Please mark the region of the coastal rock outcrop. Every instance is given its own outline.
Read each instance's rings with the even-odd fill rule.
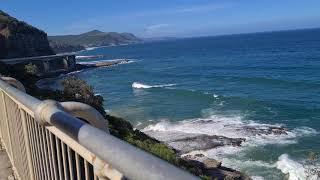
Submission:
[[[195,150],[206,150],[216,148],[220,146],[229,146],[227,145],[236,146],[240,146],[243,141],[244,143],[245,139],[241,138],[230,138],[223,136],[211,135],[207,135],[203,134],[201,135],[200,135],[178,139],[168,142],[168,144],[176,149],[177,149],[182,153],[186,153]]]
[[[26,57],[48,55],[53,55],[54,53],[52,49],[50,48],[46,33],[22,21],[17,20],[17,19],[12,17],[4,12],[0,10],[0,58],[11,58]]]
[[[265,127],[261,128],[252,126],[244,126],[243,129],[244,130],[249,133],[253,135],[272,135],[270,134],[279,135],[286,135],[288,134],[288,130],[287,128],[279,127],[275,127],[269,126],[271,127]]]
[[[214,179],[225,180],[225,179],[236,180],[251,180],[251,178],[245,174],[239,171],[229,168],[222,166],[222,163],[214,159],[206,157],[206,156],[202,154],[197,154],[193,155],[187,154],[189,155],[182,156],[182,159],[193,165],[197,170],[197,171],[202,173],[203,174],[204,174],[210,179],[214,177]]]

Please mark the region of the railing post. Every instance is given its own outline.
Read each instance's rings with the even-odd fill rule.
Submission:
[[[12,160],[11,161],[14,168],[13,156],[12,145],[11,139],[11,135],[8,121],[7,108],[5,100],[4,94],[1,90],[2,101],[4,109],[3,108],[4,112],[4,117],[5,123],[7,127],[8,135],[8,139],[10,146],[10,148],[6,146],[6,149],[8,153],[8,157]]]
[[[29,135],[28,137],[27,121],[25,112],[23,110],[19,109],[22,120],[23,131],[24,135],[24,140],[26,149],[28,164],[30,175],[30,180],[34,180],[35,179],[33,170],[34,168],[32,164],[31,153],[30,144]]]
[[[63,57],[62,59],[64,67],[64,70],[68,71],[69,70],[68,57],[66,56],[67,57]]]
[[[48,61],[43,61],[44,73],[48,73],[50,70],[50,66]]]

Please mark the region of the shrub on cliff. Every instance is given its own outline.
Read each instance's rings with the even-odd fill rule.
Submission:
[[[88,104],[97,109],[100,113],[105,114],[103,106],[103,100],[102,96],[96,95],[94,93],[92,86],[88,85],[85,81],[80,79],[73,76],[66,78],[62,80],[61,84],[63,85],[63,91],[64,99],[69,100],[71,100]]]
[[[37,66],[34,64],[30,63],[24,66],[24,68],[26,73],[33,75],[37,75],[39,71]]]

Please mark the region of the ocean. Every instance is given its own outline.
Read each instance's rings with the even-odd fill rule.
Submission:
[[[103,96],[105,100],[105,109],[111,114],[122,117],[129,121],[138,129],[177,148],[190,148],[191,144],[175,143],[176,138],[200,135],[215,135],[246,139],[240,147],[231,145],[208,149],[196,150],[197,142],[192,142],[193,149],[192,153],[201,153],[209,157],[222,161],[222,165],[236,169],[246,173],[255,179],[282,180],[286,173],[291,180],[308,178],[310,174],[307,169],[320,167],[319,159],[312,163],[308,159],[310,152],[320,153],[320,29],[288,31],[180,39],[120,46],[105,47],[79,52],[78,56],[105,55],[104,58],[89,60],[94,61],[123,58],[130,59],[129,63],[112,66],[86,70],[72,74],[85,80],[94,87],[95,92]],[[285,128],[285,133],[266,132],[271,128]]]

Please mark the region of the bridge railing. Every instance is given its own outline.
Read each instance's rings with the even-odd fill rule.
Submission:
[[[60,103],[53,101],[41,101],[23,92],[21,87],[11,79],[10,85],[4,81],[0,79],[0,138],[1,138],[13,167],[16,177],[23,180],[49,180],[53,179],[58,180],[66,180],[129,179],[141,180],[170,179],[198,179],[186,172],[154,156],[110,135],[103,125],[102,116],[89,106],[82,104],[69,102],[65,103]],[[91,125],[75,117],[84,119],[93,125]]]

